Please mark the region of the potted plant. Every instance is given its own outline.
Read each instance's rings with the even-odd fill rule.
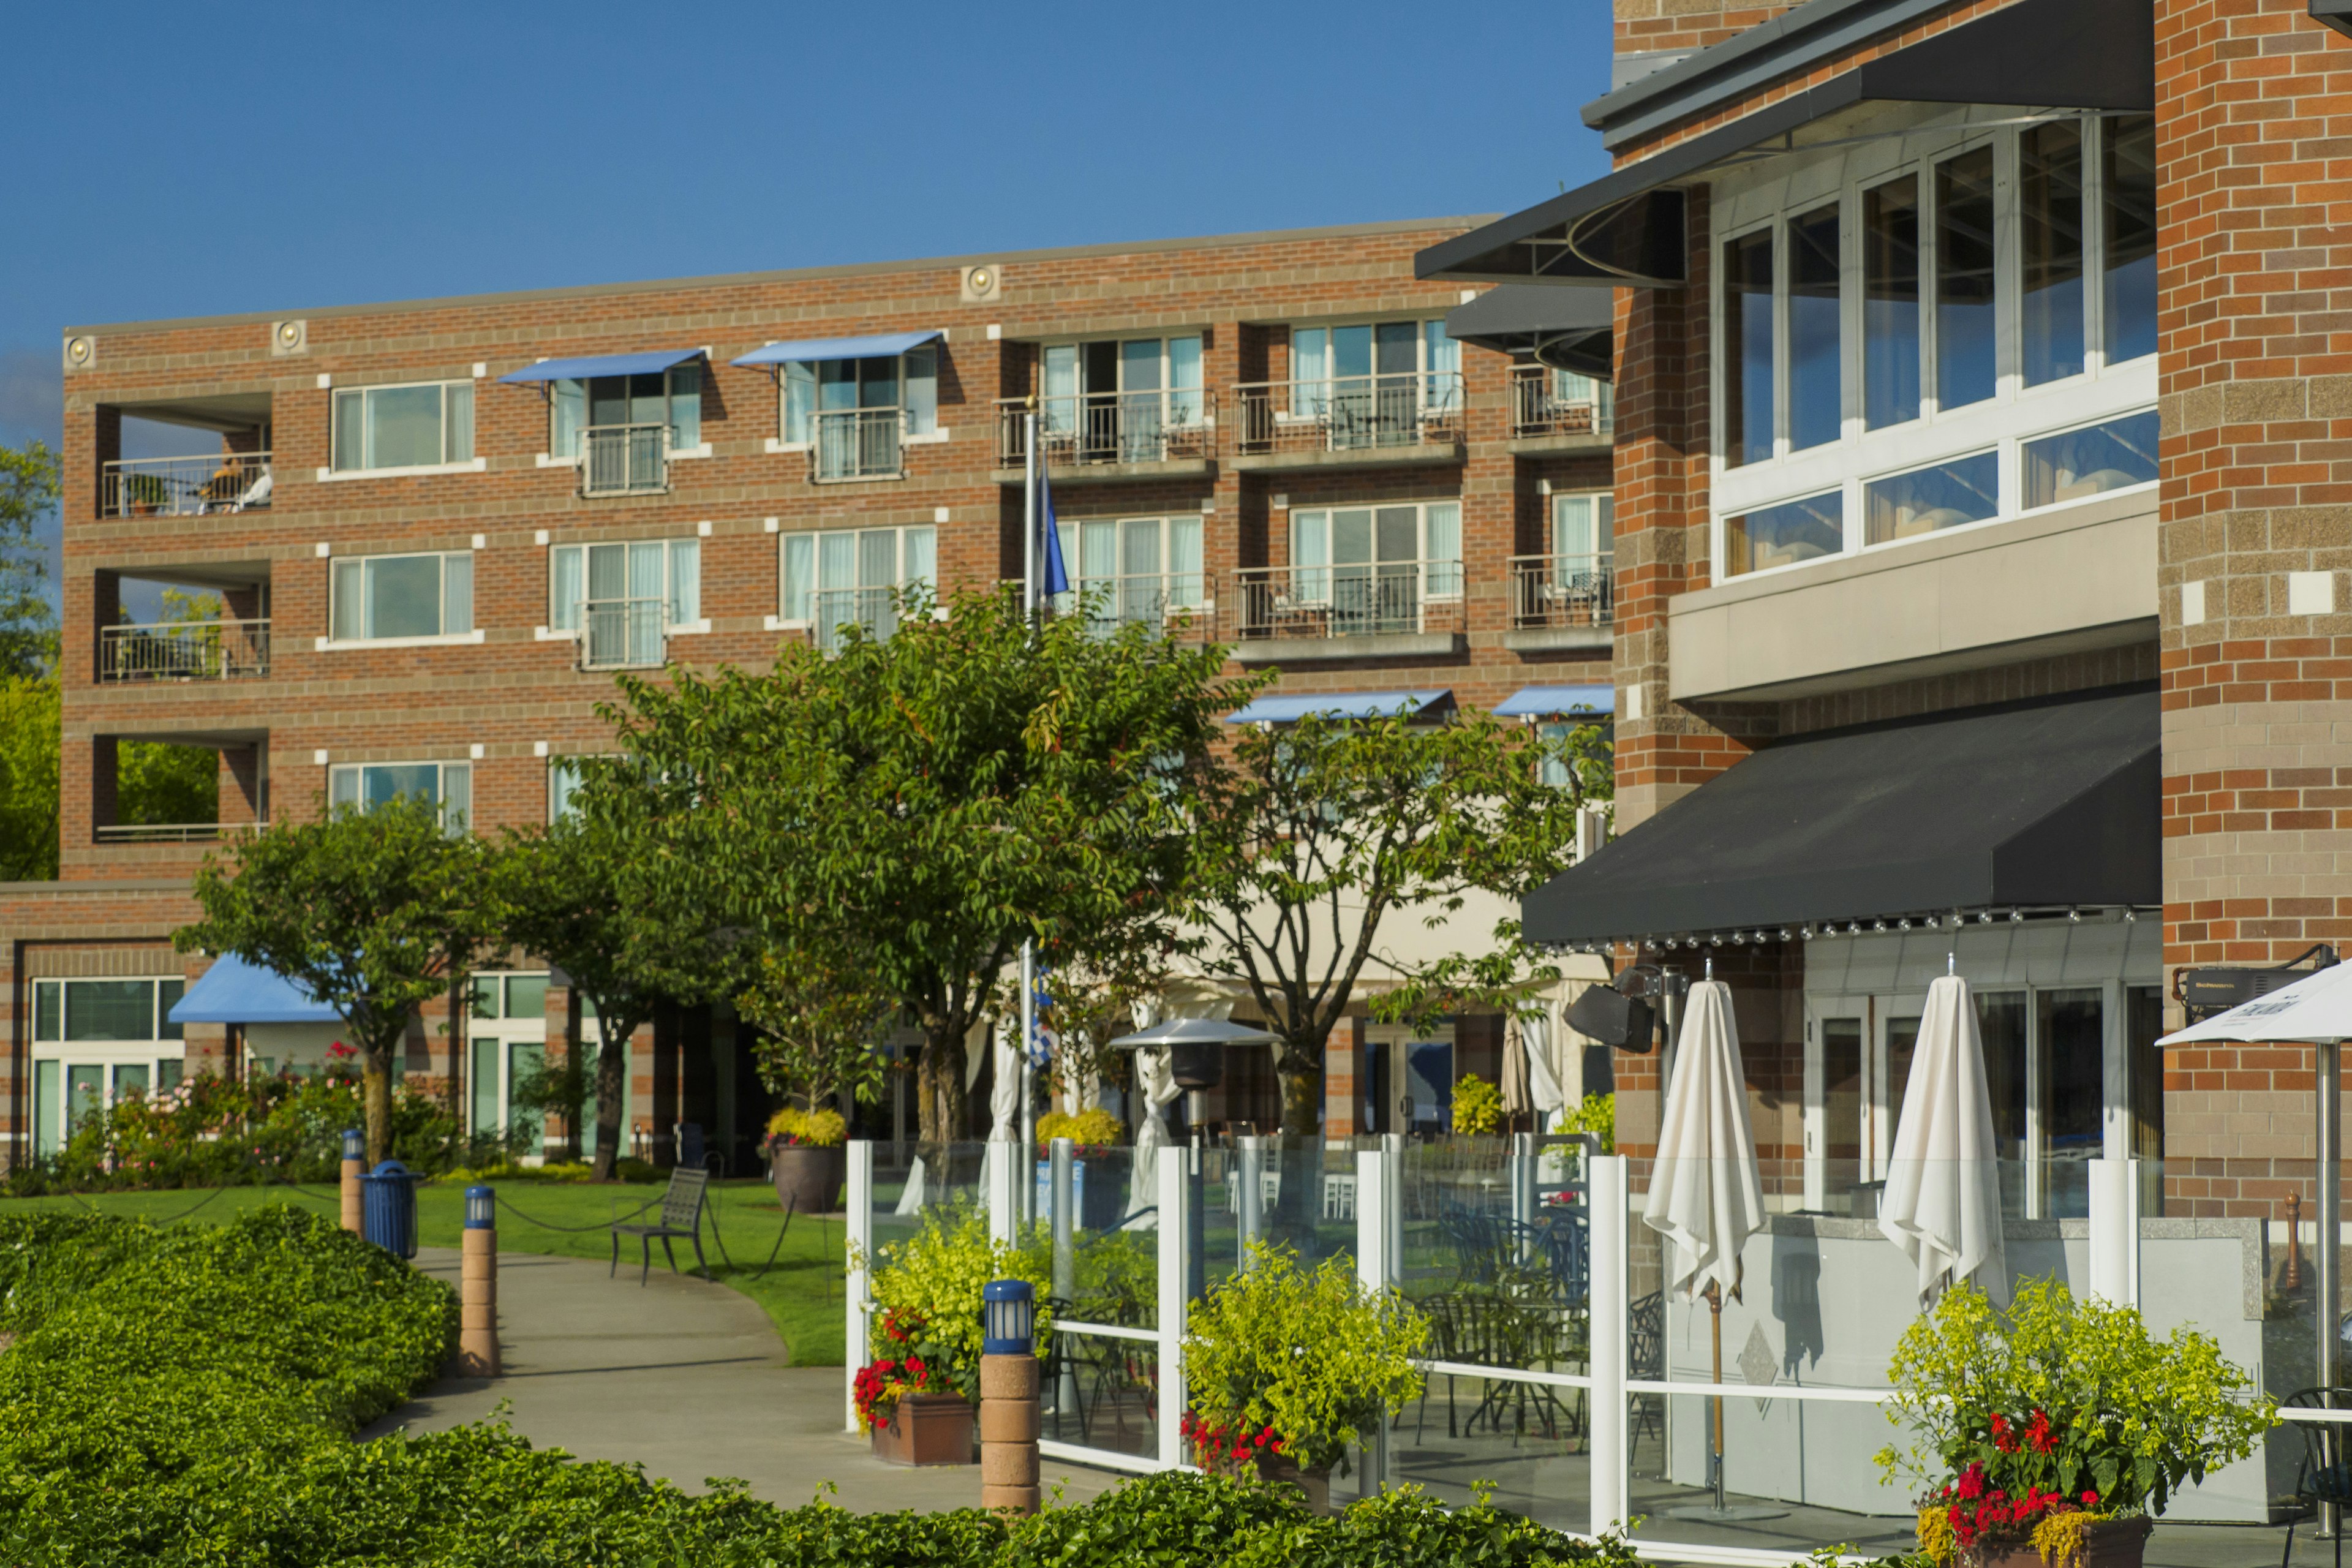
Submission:
[[[1889,1371],[1897,1394],[1885,1406],[1889,1420],[1914,1426],[1917,1438],[1906,1452],[1889,1447],[1876,1457],[1882,1470],[1919,1479],[1917,1531],[1921,1551],[1944,1568],[2138,1568],[2151,1525],[2180,1487],[2252,1454],[2262,1434],[2277,1424],[2274,1401],[2254,1396],[2246,1373],[2221,1357],[2216,1341],[2181,1327],[2162,1342],[2149,1336],[2136,1310],[2074,1297],[2053,1279],[2027,1283],[2004,1312],[1971,1286],[1953,1289],[1903,1334]]]
[[[845,1175],[846,1121],[838,1112],[828,1109],[804,1110],[788,1105],[775,1112],[768,1123],[761,1148],[771,1164],[772,1176],[779,1205],[797,1214],[829,1213],[835,1209]]]
[[[1019,1250],[992,1240],[983,1215],[931,1209],[925,1212],[921,1229],[905,1241],[884,1246],[871,1263],[869,1289],[876,1306],[867,1364],[856,1374],[856,1404],[860,1428],[869,1435],[876,1457],[888,1463],[910,1465],[964,1464],[973,1462],[982,1329],[982,1289],[992,1279],[1024,1278],[1038,1288],[1040,1339],[1050,1330],[1051,1310],[1045,1300],[1051,1258],[1041,1247]]]
[[[1213,1290],[1192,1315],[1183,1348],[1192,1407],[1182,1423],[1198,1463],[1212,1472],[1253,1468],[1261,1479],[1297,1484],[1317,1512],[1328,1512],[1329,1474],[1349,1472],[1349,1452],[1383,1415],[1399,1415],[1422,1387],[1412,1361],[1427,1340],[1428,1323],[1393,1291],[1367,1292],[1343,1257],[1307,1270],[1287,1247],[1254,1244],[1246,1268]]]
[[[1503,1113],[1500,1091],[1495,1083],[1467,1072],[1454,1084],[1451,1104],[1453,1131],[1462,1136],[1481,1137],[1495,1134],[1502,1126]]]
[[[1036,1128],[1040,1159],[1050,1158],[1051,1143],[1057,1138],[1069,1138],[1076,1145],[1073,1173],[1077,1210],[1076,1224],[1080,1228],[1098,1230],[1116,1226],[1122,1216],[1125,1181],[1107,1157],[1108,1150],[1118,1143],[1124,1130],[1117,1116],[1097,1106],[1076,1113],[1049,1112],[1037,1118]],[[1096,1178],[1088,1183],[1086,1175],[1091,1163]]]

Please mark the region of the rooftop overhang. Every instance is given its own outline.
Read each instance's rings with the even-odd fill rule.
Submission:
[[[1546,365],[1605,380],[1613,379],[1613,295],[1604,290],[1570,290],[1524,285],[1507,285],[1489,290],[1446,314],[1446,334],[1454,341],[1513,355],[1525,354]]]
[[[2014,4],[1859,65],[1826,81],[1614,171],[1602,178],[1417,254],[1415,276],[1429,279],[1601,287],[1681,287],[1686,280],[1685,189],[1741,155],[1803,152],[1808,130],[1869,102],[2014,106],[2025,110],[2152,111],[2155,104],[2153,18],[2147,0],[2015,0]],[[1700,94],[1677,107],[1685,116],[1722,108]],[[1696,66],[1709,50],[1676,68]],[[2352,0],[2312,0],[2315,6]]]

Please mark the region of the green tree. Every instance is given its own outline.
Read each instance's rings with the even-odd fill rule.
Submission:
[[[58,648],[56,610],[48,591],[50,573],[47,551],[38,529],[54,509],[61,492],[61,469],[58,454],[38,440],[21,450],[0,446],[0,675],[32,677],[54,668]]]
[[[1204,769],[1228,696],[1219,686],[1220,649],[1187,647],[1137,626],[1100,637],[1078,616],[1032,625],[1011,593],[956,595],[939,609],[920,592],[899,603],[889,637],[847,628],[833,656],[806,644],[788,645],[769,674],[673,672],[666,684],[624,677],[624,702],[607,706],[627,759],[583,763],[585,810],[627,809],[646,833],[624,868],[634,899],[710,904],[710,923],[782,954],[802,946],[867,955],[875,981],[919,1024],[925,1038],[918,1068],[922,1137],[950,1138],[964,1124],[964,1036],[983,1014],[1025,936],[1046,942],[1150,917],[1171,926],[1189,857],[1177,805],[1186,778]]]
[[[1473,710],[1442,724],[1421,726],[1402,717],[1351,721],[1312,715],[1285,728],[1251,727],[1202,778],[1191,805],[1196,854],[1192,911],[1213,936],[1199,951],[1205,969],[1244,984],[1276,1040],[1286,1134],[1315,1132],[1326,1047],[1391,920],[1418,916],[1433,924],[1459,909],[1473,889],[1517,898],[1572,861],[1578,810],[1591,775],[1569,753],[1597,732],[1543,739]],[[1382,954],[1424,998],[1472,980],[1458,955],[1430,965],[1407,965]]]
[[[55,673],[37,675],[0,675],[0,880],[48,880],[58,877],[59,845],[59,688]]]
[[[834,922],[803,921],[791,928],[789,943],[761,942],[748,953],[734,1001],[738,1015],[759,1031],[754,1051],[762,1082],[771,1092],[813,1110],[845,1092],[863,1104],[878,1101],[887,1075],[882,1038],[898,1008],[898,997],[881,982],[868,954],[825,942],[841,932]]]
[[[337,1013],[361,1054],[365,1128],[370,1163],[383,1158],[389,1133],[391,1069],[415,1011],[499,933],[501,921],[488,847],[471,834],[449,831],[433,803],[404,797],[363,812],[345,805],[308,822],[288,823],[233,838],[224,855],[208,855],[193,888],[203,918],[173,933],[178,950],[233,953],[296,982]]]

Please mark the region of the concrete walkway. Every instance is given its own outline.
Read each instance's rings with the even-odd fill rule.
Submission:
[[[871,1458],[866,1439],[843,1433],[844,1374],[840,1367],[794,1368],[764,1311],[722,1285],[656,1269],[645,1288],[625,1267],[616,1279],[588,1260],[507,1253],[500,1256],[501,1378],[444,1380],[362,1434],[372,1437],[402,1427],[422,1434],[488,1418],[505,1401],[510,1427],[540,1447],[559,1447],[579,1458],[641,1463],[649,1474],[698,1492],[717,1477],[742,1478],[756,1496],[785,1507],[805,1504],[830,1480],[840,1505],[857,1510],[933,1510],[978,1505],[978,1466],[914,1469],[886,1466]],[[1042,1480],[1049,1496],[1058,1480],[1070,1501],[1093,1497],[1117,1484],[1118,1474],[1048,1462]],[[459,1255],[453,1249],[425,1248],[415,1260],[420,1269],[457,1282]]]

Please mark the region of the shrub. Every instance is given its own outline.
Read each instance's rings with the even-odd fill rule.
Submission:
[[[1502,1110],[1500,1092],[1496,1085],[1474,1074],[1464,1074],[1454,1084],[1452,1096],[1452,1117],[1454,1132],[1470,1136],[1484,1136],[1494,1132],[1501,1126]]]
[[[1585,1096],[1580,1105],[1572,1109],[1564,1107],[1554,1114],[1553,1131],[1565,1133],[1589,1132],[1597,1135],[1600,1153],[1606,1154],[1614,1152],[1614,1121],[1615,1098],[1613,1093],[1591,1093]]]
[[[840,1112],[824,1107],[806,1110],[788,1104],[773,1113],[767,1125],[767,1146],[771,1149],[793,1146],[838,1147],[846,1142],[847,1125]]]
[[[1124,1126],[1111,1112],[1098,1106],[1077,1112],[1049,1112],[1037,1118],[1035,1131],[1041,1152],[1057,1138],[1069,1138],[1083,1150],[1116,1146],[1122,1141]]]
[[[869,1349],[877,1361],[921,1360],[929,1375],[922,1386],[977,1400],[982,1330],[982,1289],[993,1279],[1024,1279],[1033,1283],[1038,1297],[1037,1325],[1041,1339],[1050,1331],[1051,1311],[1045,1301],[1052,1270],[1048,1246],[1034,1240],[1026,1248],[1009,1247],[991,1238],[984,1216],[970,1211],[935,1207],[925,1211],[920,1231],[905,1241],[884,1246],[872,1268],[870,1291],[877,1309]]]

